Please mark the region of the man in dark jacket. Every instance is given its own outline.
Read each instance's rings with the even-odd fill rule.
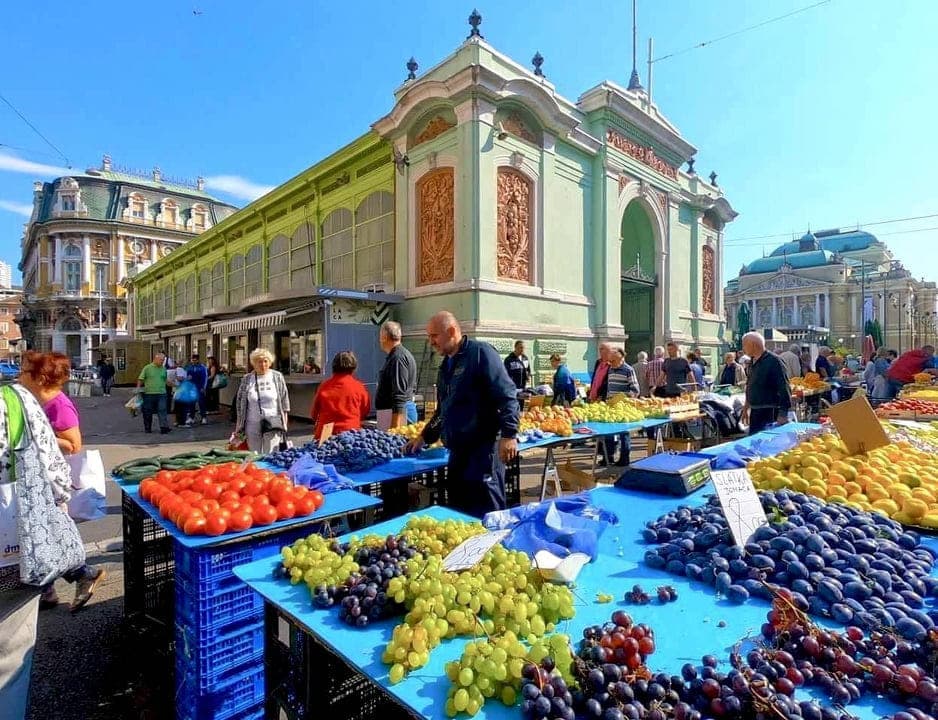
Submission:
[[[427,331],[431,346],[443,357],[437,380],[438,407],[420,436],[409,444],[410,452],[419,452],[424,446],[442,438],[450,453],[446,487],[449,506],[475,516],[506,507],[504,466],[518,455],[516,437],[519,421],[519,406],[516,398],[517,390],[492,345],[464,337],[457,321],[451,313],[444,311],[433,316],[428,324]]]
[[[109,396],[116,372],[115,367],[109,358],[105,357],[100,360],[98,366],[99,377],[101,382],[102,391],[104,396]]]
[[[772,353],[766,351],[764,337],[756,332],[750,332],[743,336],[742,341],[743,350],[751,359],[746,388],[746,398],[742,413],[742,421],[749,424],[749,435],[756,434],[774,423],[782,425],[788,422],[788,414],[792,408],[791,393],[786,371],[778,357]]]
[[[392,410],[391,427],[397,427],[417,421],[417,416],[414,395],[417,383],[417,364],[412,354],[402,344],[402,328],[397,322],[389,321],[383,324],[379,333],[379,341],[382,349],[387,355],[386,360],[379,374],[375,398],[375,410]]]
[[[530,361],[524,352],[525,348],[523,341],[519,340],[514,343],[514,351],[506,356],[504,360],[506,371],[518,390],[523,390],[530,386],[531,376]]]

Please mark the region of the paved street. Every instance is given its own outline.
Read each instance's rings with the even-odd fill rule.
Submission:
[[[88,605],[74,616],[67,610],[75,588],[61,579],[55,584],[62,603],[59,607],[40,613],[39,634],[34,660],[29,720],[108,720],[161,717],[141,709],[153,705],[146,693],[153,674],[149,659],[122,641],[121,622],[123,603],[121,493],[113,483],[108,484],[108,515],[101,520],[79,525],[85,540],[89,564],[106,568],[108,576]],[[225,444],[232,428],[226,412],[211,416],[209,425],[175,429],[168,435],[144,434],[141,417],[133,418],[124,406],[132,390],[116,388],[112,397],[76,398],[85,445],[102,451],[106,469],[130,459],[159,454],[171,454]],[[522,494],[525,501],[536,497],[543,454],[526,454],[522,467]],[[304,442],[310,436],[310,425],[294,420],[291,437],[296,442]],[[582,451],[576,455],[576,466],[588,470],[589,459]],[[633,441],[641,448],[644,441]]]

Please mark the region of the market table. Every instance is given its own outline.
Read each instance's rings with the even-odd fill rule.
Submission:
[[[647,567],[641,560],[646,547],[639,535],[645,523],[682,504],[704,503],[704,491],[682,499],[611,488],[598,488],[589,492],[592,503],[618,515],[619,525],[608,527],[600,539],[598,559],[583,568],[576,584],[576,616],[558,627],[578,643],[583,627],[607,620],[615,609],[624,609],[655,629],[657,649],[647,662],[653,671],[678,672],[685,662],[699,663],[703,654],[714,653],[720,658],[721,667],[727,667],[729,653],[739,641],[758,632],[770,604],[756,597],[739,606],[716,598],[712,587]],[[444,668],[446,662],[458,659],[468,638],[463,637],[447,640],[431,652],[429,664],[396,685],[389,684],[388,669],[379,659],[398,619],[390,619],[358,630],[340,622],[336,610],[313,609],[307,588],[272,579],[276,559],[265,559],[235,568],[235,574],[263,597],[269,610],[281,614],[326,649],[381,688],[394,703],[413,715],[442,719],[448,686]],[[671,584],[680,595],[676,603],[630,606],[620,599],[636,583],[651,591],[658,585]],[[847,708],[863,720],[872,720],[898,708],[868,695]],[[518,720],[519,708],[507,708],[497,701],[488,701],[476,717]],[[373,526],[372,531],[383,534],[399,531],[409,515]],[[461,516],[445,508],[431,508],[417,514],[443,519]],[[611,593],[617,600],[606,604],[595,602],[596,592]],[[322,712],[331,698],[318,697],[316,710]],[[936,538],[927,538],[922,542],[938,551]]]

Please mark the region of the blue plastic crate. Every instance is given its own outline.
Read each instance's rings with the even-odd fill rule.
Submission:
[[[262,659],[249,668],[235,670],[220,676],[214,687],[209,692],[200,692],[190,679],[181,679],[177,677],[177,720],[244,720],[254,717],[254,713],[260,711],[262,717],[265,698],[265,671]]]
[[[216,684],[220,675],[235,668],[261,662],[264,650],[264,626],[263,617],[239,623],[213,631],[206,640],[200,642],[199,633],[189,626],[177,624],[175,629],[177,670],[180,678],[191,679],[201,692],[205,692]]]
[[[263,598],[248,586],[236,578],[226,581],[220,581],[218,585],[210,587],[205,586],[199,587],[186,582],[184,578],[178,578],[176,585],[176,624],[189,628],[196,643],[205,644],[221,627],[243,620],[259,620],[263,618]]]

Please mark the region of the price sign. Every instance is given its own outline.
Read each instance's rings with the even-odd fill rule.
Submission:
[[[454,549],[443,561],[443,569],[447,571],[459,571],[469,569],[475,566],[493,546],[509,534],[509,530],[500,530],[475,536],[465,541]]]
[[[384,409],[382,410],[377,410],[377,428],[381,431],[386,431],[390,429],[392,420],[393,411],[390,409]]]
[[[744,546],[757,528],[768,523],[766,516],[754,487],[751,477],[745,469],[713,471],[711,477],[725,516],[737,545]]]
[[[334,425],[334,423],[326,423],[323,427],[319,440],[320,444],[324,443],[332,436]]]

